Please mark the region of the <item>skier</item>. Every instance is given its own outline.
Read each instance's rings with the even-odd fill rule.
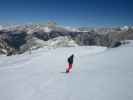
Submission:
[[[73,64],[73,60],[74,56],[73,53],[68,59],[68,68],[66,69],[66,73],[69,73],[72,68]]]

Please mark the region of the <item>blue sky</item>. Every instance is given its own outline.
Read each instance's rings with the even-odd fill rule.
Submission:
[[[107,26],[116,26],[129,25],[133,25],[133,0],[0,0],[0,22],[1,24],[12,23],[31,23],[29,22],[38,23],[45,23],[49,21],[54,21],[58,23],[58,24],[70,26],[88,26],[92,27]]]

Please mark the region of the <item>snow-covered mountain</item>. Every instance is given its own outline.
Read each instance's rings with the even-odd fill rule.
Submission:
[[[125,31],[129,30],[129,27],[128,26],[124,26],[120,28],[122,30],[120,31]]]
[[[0,30],[3,30],[3,26],[1,24],[0,26]]]
[[[10,55],[23,53],[30,49],[35,48],[43,47],[42,43],[51,47],[51,44],[45,44],[50,42],[51,41],[56,40],[56,37],[58,40],[57,44],[53,44],[60,47],[61,46],[65,46],[65,44],[67,44],[66,46],[70,45],[70,42],[65,42],[70,40],[68,39],[66,39],[66,37],[71,39],[73,42],[74,40],[74,44],[79,45],[85,46],[92,45],[102,46],[111,47],[116,47],[120,45],[121,45],[121,41],[130,40],[132,40],[133,38],[133,29],[130,27],[126,26],[122,27],[110,28],[96,28],[80,27],[78,28],[61,26],[57,25],[55,23],[51,23],[47,25],[35,24],[16,25],[1,25],[0,28],[0,54],[3,54]],[[64,37],[62,38],[58,38],[59,37]]]
[[[99,28],[91,27],[73,27],[67,26],[53,25],[52,27],[46,24],[45,25],[43,24],[44,25],[40,24],[26,24],[22,25],[16,24],[12,24],[8,25],[0,25],[0,30],[9,30],[7,31],[15,30],[19,30],[23,31],[21,30],[28,32],[28,33],[32,33],[38,31],[48,32],[55,31],[62,31],[77,32],[89,32],[93,31],[98,33],[101,34],[105,34],[119,30],[124,31],[126,31],[131,28],[132,30],[132,26],[127,26],[127,25],[120,27],[103,27]]]
[[[4,56],[0,56],[0,100],[132,100],[133,98],[133,60],[132,62],[133,56],[133,44],[130,40],[131,43],[114,49],[107,49],[106,47],[88,46],[74,47],[66,48],[68,47],[62,48],[50,49],[42,48],[34,51],[30,54],[27,52],[21,55],[17,55],[9,57]],[[68,74],[62,73],[66,70],[67,64],[67,57],[72,53],[75,55],[74,60],[74,65],[72,71]]]
[[[29,49],[33,49],[44,48],[42,47],[47,48],[54,48],[67,47],[74,47],[79,45],[73,40],[69,37],[56,37],[58,38],[54,38],[47,41],[44,41],[37,38],[33,38],[33,40],[31,40],[32,44],[31,43],[32,47]]]
[[[44,47],[49,47],[47,48],[52,47],[56,48],[61,47],[74,47],[79,45],[75,42],[75,41],[68,37],[56,37],[58,38],[51,39],[45,42],[44,43]]]

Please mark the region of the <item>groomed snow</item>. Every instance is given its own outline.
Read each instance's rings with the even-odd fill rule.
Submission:
[[[22,55],[18,55],[9,57],[1,56],[0,59],[0,100],[133,100],[133,60],[132,62],[133,56],[133,45],[125,45],[127,46],[122,46],[118,48],[111,49],[107,49],[103,47],[98,47],[94,46],[90,47],[71,47],[67,48],[47,49],[41,49],[33,51],[31,55],[28,52]],[[73,53],[75,54],[74,65],[72,72],[68,74],[61,73],[65,71],[67,63],[67,57]]]

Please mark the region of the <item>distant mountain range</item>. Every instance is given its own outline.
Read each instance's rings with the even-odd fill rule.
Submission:
[[[64,27],[51,23],[47,25],[34,24],[18,25],[0,25],[0,53],[3,54],[9,55],[18,54],[24,53],[26,51],[42,47],[57,47],[68,46],[87,45],[96,45],[110,47],[116,47],[120,45],[121,43],[121,41],[128,40],[132,40],[133,38],[133,27],[124,26],[124,27],[103,28],[98,28],[80,27],[76,28],[68,27]],[[55,41],[56,39],[56,43]]]
[[[49,32],[53,30],[56,31],[54,30],[60,31],[64,31],[79,32],[92,32],[92,31],[96,32],[100,34],[105,34],[110,32],[121,31],[126,31],[130,29],[133,29],[133,26],[126,26],[126,25],[122,27],[105,27],[107,28],[103,27],[99,28],[83,27],[70,27],[66,26],[52,25],[48,26],[50,25],[33,24],[26,24],[22,25],[0,25],[0,30],[4,30],[13,31],[17,30],[22,31],[20,30],[25,31],[31,33],[35,31],[38,31]]]

